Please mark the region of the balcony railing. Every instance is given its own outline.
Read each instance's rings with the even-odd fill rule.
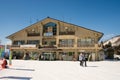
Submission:
[[[10,47],[20,47],[20,45],[13,45]]]
[[[68,31],[64,32],[59,32],[59,35],[75,35],[75,32],[73,31]]]
[[[82,44],[77,44],[77,47],[95,47],[95,45],[93,44],[88,44],[80,45]]]
[[[50,45],[46,46],[41,46],[38,48],[57,48],[57,47],[53,45]]]
[[[22,45],[12,45],[11,48],[14,49],[36,49],[37,48],[36,44],[24,44]]]
[[[27,35],[28,37],[33,36],[40,36],[40,33],[28,33]]]
[[[52,51],[50,50],[54,51],[58,51],[60,49],[57,49],[57,47],[53,45],[49,46],[50,45],[46,46],[48,45],[44,46],[38,47],[38,49],[46,51]]]
[[[66,44],[58,44],[58,47],[74,47],[74,45]]]

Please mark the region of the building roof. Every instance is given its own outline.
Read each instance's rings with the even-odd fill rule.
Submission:
[[[50,19],[54,20],[65,23],[75,26],[83,28],[87,30],[88,30],[98,33],[102,34],[102,36],[98,39],[100,39],[103,35],[103,33],[101,32],[96,31],[91,29],[86,28],[82,26],[80,26],[70,23],[59,20],[49,17],[47,17],[43,19],[29,26],[24,28],[24,29],[18,31],[6,37],[7,38],[9,38],[15,34],[19,32],[28,28],[28,27],[32,27],[31,26],[43,21],[49,18]]]
[[[105,45],[109,43],[110,41],[112,45],[112,46],[116,46],[120,45],[120,35],[116,35],[118,36],[115,36],[111,38],[110,39],[105,41],[104,44]]]

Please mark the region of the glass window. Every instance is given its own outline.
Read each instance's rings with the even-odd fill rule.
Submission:
[[[57,28],[56,30],[57,26],[56,28],[57,24],[56,23],[50,22],[46,24],[43,26],[43,35],[46,36],[51,36],[56,35],[56,34]]]
[[[25,44],[25,41],[23,40],[18,40],[16,41],[15,42],[14,40],[13,45],[18,45]]]
[[[94,44],[94,39],[88,38],[84,38],[82,39],[78,39],[77,43],[78,47],[82,46],[83,47],[93,46]]]
[[[47,45],[51,46],[56,45],[56,39],[55,38],[51,39],[50,39],[46,38],[48,39],[43,39],[42,45],[43,43],[43,45]]]
[[[59,42],[60,46],[63,47],[73,47],[74,43],[74,39],[60,39]]]
[[[28,39],[27,44],[39,44],[41,42],[38,40],[29,40]]]

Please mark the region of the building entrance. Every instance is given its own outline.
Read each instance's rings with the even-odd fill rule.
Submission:
[[[69,61],[73,60],[74,56],[74,52],[61,52],[60,51],[59,56],[61,59],[61,60],[65,61]]]
[[[44,60],[49,60],[47,61],[51,60],[49,61],[55,60],[56,56],[55,53],[44,52],[43,54],[42,52],[41,59]]]

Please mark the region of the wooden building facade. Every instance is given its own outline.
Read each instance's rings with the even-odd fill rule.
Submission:
[[[103,35],[103,33],[93,30],[85,28],[86,27],[79,26],[69,23],[55,19],[48,17],[44,19],[23,29],[8,36],[7,38],[11,40],[12,42],[11,50],[13,54],[11,55],[15,56],[16,54],[20,56],[19,58],[21,58],[25,57],[25,53],[27,53],[35,59],[44,60],[78,60],[78,56],[81,52],[84,53],[92,54],[95,55],[91,58],[94,60],[97,60],[97,56],[101,48],[98,44],[98,42]]]

